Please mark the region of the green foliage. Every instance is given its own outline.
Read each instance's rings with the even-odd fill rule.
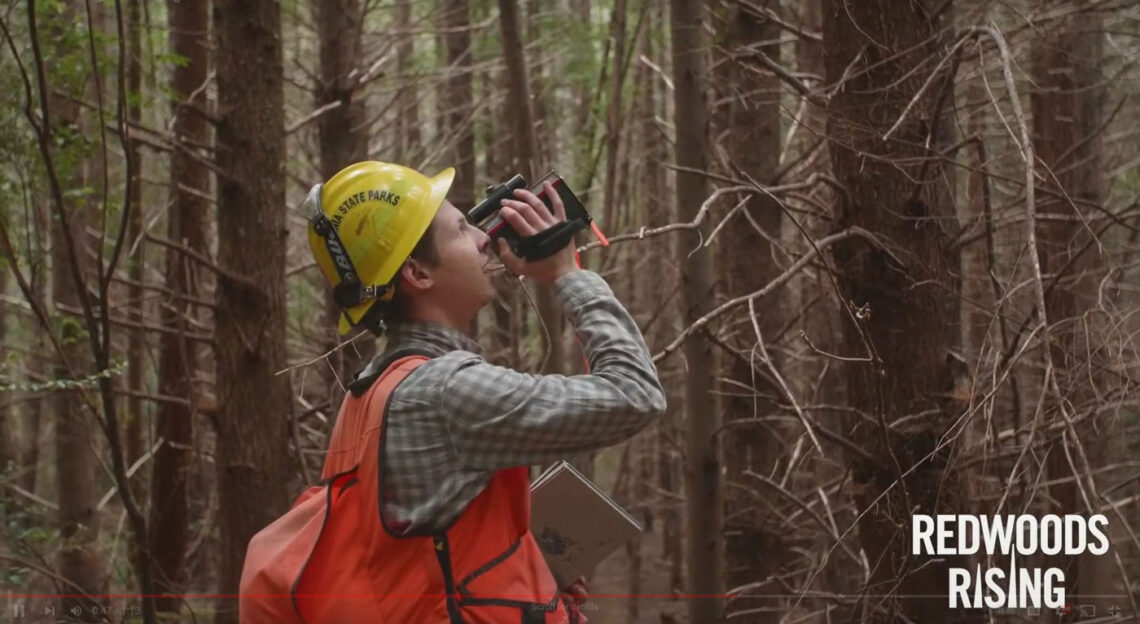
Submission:
[[[189,62],[189,57],[169,51],[157,53],[154,57],[154,61],[157,65],[175,67],[185,67]]]
[[[86,340],[88,336],[87,330],[84,326],[78,319],[71,317],[63,317],[59,323],[59,332],[61,344],[64,345],[78,344]]]

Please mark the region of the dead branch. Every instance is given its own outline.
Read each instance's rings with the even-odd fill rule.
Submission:
[[[688,327],[664,349],[653,356],[653,362],[658,362],[678,349],[693,332],[697,331],[729,310],[755,299],[762,298],[785,283],[805,266],[822,250],[844,240],[855,237],[861,238],[882,249],[882,245],[874,235],[862,228],[853,227],[820,239],[815,246],[801,257],[779,276],[760,289],[749,294],[736,297],[722,304],[698,319]]]
[[[811,424],[796,400],[794,394],[790,389],[767,353],[762,334],[756,317],[753,298],[748,298],[747,302],[750,317],[757,341],[755,350],[768,368],[777,384],[789,401],[796,415],[803,425],[818,453],[823,457],[827,457],[814,432]]]

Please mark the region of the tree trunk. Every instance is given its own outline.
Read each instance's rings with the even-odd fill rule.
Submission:
[[[1103,371],[1115,368],[1099,338],[1104,317],[1097,311],[1098,289],[1109,262],[1084,221],[1098,214],[1092,206],[1103,206],[1106,194],[1102,167],[1104,79],[1102,75],[1103,41],[1102,19],[1095,10],[1062,18],[1046,37],[1035,40],[1033,53],[1032,136],[1044,189],[1054,193],[1039,193],[1037,234],[1042,274],[1061,278],[1045,295],[1051,353],[1058,385],[1064,397],[1056,397],[1083,415],[1092,410],[1094,415],[1077,429],[1091,466],[1084,466],[1074,440],[1062,438],[1047,450],[1049,479],[1069,481],[1050,487],[1050,498],[1056,501],[1049,513],[1095,513],[1085,505],[1066,455],[1071,456],[1086,490],[1098,480],[1084,472],[1105,469],[1120,460],[1119,421],[1110,414],[1096,415],[1102,397],[1112,393]],[[1112,557],[1085,554],[1078,557],[1059,557],[1054,564],[1063,567],[1071,604],[1097,604],[1097,610],[1107,610],[1116,599],[1078,597],[1123,594],[1125,589]],[[1094,508],[1105,503],[1089,491]],[[1073,220],[1044,220],[1048,214]],[[1058,407],[1052,410],[1057,423],[1062,421]],[[1109,537],[1126,539],[1123,532]]]
[[[97,510],[99,464],[96,454],[99,432],[96,422],[97,416],[82,399],[83,390],[73,385],[55,391],[52,400],[55,422],[56,484],[59,509],[60,550],[58,571],[76,590],[61,598],[61,609],[66,613],[77,606],[80,610],[79,621],[96,621],[99,617],[91,612],[92,605],[103,604],[105,599],[75,596],[80,593],[99,596],[106,593],[98,542],[99,527]],[[87,229],[99,207],[89,204],[89,196],[80,196],[51,212],[51,266],[52,298],[56,306],[66,306],[74,310],[81,307],[80,296],[93,272],[91,265],[98,241]],[[84,188],[89,182],[87,166],[80,107],[76,101],[53,92],[49,97],[53,146],[67,164],[58,171],[64,188]],[[86,326],[83,319],[57,309],[57,325],[62,352],[52,371],[52,379],[67,380],[81,377],[94,369],[87,333],[97,329]],[[76,52],[59,49],[64,46],[56,29],[72,27],[64,24],[78,19],[75,5],[67,4],[53,18],[51,46],[58,46],[48,55],[49,59]],[[59,211],[66,211],[69,233],[75,247],[70,251]],[[71,267],[69,254],[74,254],[84,283],[77,283]],[[81,95],[86,95],[87,87],[75,87]],[[59,90],[66,93],[70,88],[60,83]]]
[[[685,383],[685,491],[687,515],[687,564],[689,603],[690,622],[712,623],[722,619],[724,580],[723,500],[719,437],[713,435],[720,429],[721,417],[718,398],[714,391],[716,359],[709,341],[694,336],[684,343],[684,356],[688,370]],[[671,0],[671,27],[676,134],[675,155],[679,167],[699,172],[706,170],[707,157],[705,40],[702,23],[703,2],[695,0]],[[692,231],[681,237],[677,252],[682,274],[682,304],[685,323],[692,323],[710,309],[713,298],[714,278],[711,253],[701,245],[701,231]],[[677,194],[678,216],[681,221],[692,221],[709,193],[704,175],[683,170],[677,172]]]
[[[829,0],[824,9],[825,66],[829,85],[846,80],[830,100],[828,130],[834,175],[847,191],[836,218],[841,226],[859,226],[877,235],[891,252],[859,239],[836,247],[835,256],[842,299],[856,309],[844,312],[845,356],[872,358],[870,362],[847,363],[849,403],[880,426],[857,422],[850,427],[849,438],[869,453],[869,458],[848,457],[860,515],[859,536],[873,573],[853,616],[865,622],[899,621],[901,613],[913,621],[936,623],[947,619],[945,592],[949,560],[910,557],[909,529],[911,513],[933,514],[957,504],[960,487],[958,471],[944,470],[953,447],[934,450],[957,415],[959,406],[948,403],[954,381],[949,352],[957,342],[958,286],[953,277],[957,260],[947,249],[951,236],[945,229],[954,215],[937,150],[947,129],[940,127],[939,96],[951,88],[945,73],[920,98],[889,142],[883,138],[929,75],[912,69],[941,51],[935,34],[943,27],[927,17],[929,8],[903,0],[870,0],[858,3]],[[887,433],[888,424],[917,412],[925,415]],[[845,76],[845,70],[859,54],[864,70]],[[876,596],[895,592],[908,598],[886,600]],[[903,470],[913,469],[897,488]],[[890,492],[875,504],[874,500],[890,487]]]
[[[606,164],[601,211],[604,230],[610,232],[618,222],[617,214],[621,205],[618,198],[620,183],[618,170],[621,156],[620,146],[622,125],[622,96],[624,83],[623,64],[625,59],[626,37],[626,0],[614,0],[610,23],[611,67],[609,90],[606,110],[605,133]]]
[[[323,115],[318,122],[318,139],[320,151],[320,168],[322,180],[327,180],[348,165],[367,158],[368,134],[363,126],[366,118],[365,98],[357,92],[349,77],[360,56],[363,10],[360,0],[314,0],[312,7],[315,14],[320,45],[320,76],[315,95],[316,108],[340,101],[341,106]],[[375,352],[375,341],[371,339],[356,340],[351,348],[335,348],[341,343],[337,328],[341,310],[329,295],[325,300],[325,317],[322,325],[324,352],[330,352],[330,366],[321,367],[325,385],[328,390],[328,415],[335,417],[345,393],[340,383],[348,380],[372,358]],[[313,275],[320,291],[332,292],[322,276]],[[417,124],[414,118],[400,123],[398,128]],[[402,42],[399,49],[404,53]]]
[[[94,421],[97,417],[80,398],[81,388],[55,390],[52,408],[55,413],[56,482],[59,508],[60,534],[60,553],[59,574],[84,593],[97,596],[106,593],[98,544],[98,515],[96,510],[99,467],[95,451],[100,433]],[[82,322],[69,313],[63,313],[61,337],[65,361],[70,363],[70,368],[59,362],[53,372],[53,378],[62,380],[93,369]],[[56,304],[76,309],[80,307],[78,292],[83,285],[75,286],[68,264],[66,244],[58,217],[53,223],[52,250],[52,272],[53,298]],[[82,263],[89,262],[94,243],[86,230],[90,213],[96,209],[80,199],[67,207],[76,255],[86,276],[86,268]],[[82,611],[81,621],[97,621],[98,617],[91,614],[91,602],[72,593],[61,600],[61,608],[65,613],[78,606]],[[78,110],[56,116],[55,121],[60,132],[74,132],[77,124],[65,131],[65,125],[78,117]],[[78,188],[86,184],[82,172],[76,171],[67,183],[71,188]],[[63,114],[67,107],[58,105],[54,110]]]
[[[517,156],[523,174],[532,185],[544,172],[540,170],[540,166],[528,70],[522,40],[517,0],[498,0],[502,46],[507,73],[510,108],[514,110]],[[535,284],[535,288],[540,320],[549,333],[550,339],[545,365],[540,372],[545,373],[559,373],[566,370],[566,353],[563,337],[564,319],[551,286]]]
[[[287,509],[290,501],[288,487],[288,445],[291,402],[287,376],[275,374],[286,366],[285,337],[285,149],[280,4],[272,0],[218,0],[214,12],[218,105],[216,141],[220,174],[217,185],[219,242],[217,262],[223,273],[218,276],[215,332],[218,406],[217,461],[222,558],[219,567],[219,594],[232,597],[237,593],[244,552],[251,537]],[[217,603],[216,624],[237,623],[236,600],[223,598]]]
[[[492,322],[490,332],[488,359],[498,364],[514,368],[521,367],[519,347],[520,339],[518,328],[522,325],[525,310],[520,311],[518,303],[519,293],[516,285],[501,275],[495,282],[497,297],[491,304]],[[483,176],[488,183],[504,179],[513,166],[511,158],[517,157],[517,150],[513,148],[515,144],[516,134],[511,113],[505,106],[497,106],[489,117],[488,142],[482,149],[486,154]],[[507,82],[507,73],[505,69],[496,69],[482,72],[480,96],[483,101],[494,101],[503,92]]]
[[[143,198],[142,187],[145,167],[142,157],[141,142],[132,139],[128,145],[132,166],[129,200],[131,208],[128,227],[128,244],[134,246],[134,252],[126,257],[127,267],[129,298],[133,304],[129,309],[129,318],[139,327],[130,331],[128,338],[127,364],[128,370],[126,388],[138,394],[127,397],[126,426],[122,445],[125,449],[125,463],[130,466],[143,455],[146,434],[150,431],[144,420],[144,406],[141,394],[145,391],[145,383],[147,363],[145,358],[146,334],[141,328],[145,317],[145,292],[144,287],[146,263],[142,213]],[[141,0],[131,0],[127,7],[128,49],[127,70],[127,92],[130,96],[127,105],[128,117],[133,124],[142,124],[142,41],[143,33]],[[143,564],[140,545],[132,539],[128,544],[128,557],[137,572]],[[131,481],[132,498],[137,501],[145,500],[145,481],[141,477]],[[154,553],[152,544],[148,551]]]
[[[420,125],[418,117],[419,99],[419,86],[415,78],[413,65],[415,52],[413,35],[404,33],[413,29],[412,14],[412,2],[408,0],[397,0],[395,7],[395,22],[397,30],[406,31],[398,35],[397,56],[397,64],[399,79],[403,86],[399,90],[396,97],[398,143],[396,152],[399,156],[399,160],[410,166],[418,166],[422,154]]]
[[[44,409],[51,404],[49,400],[40,398],[27,401],[24,427],[29,444],[22,447],[20,464],[29,468],[25,475],[17,483],[26,490],[35,493],[41,482],[38,477],[40,460],[41,436],[45,420]],[[34,228],[30,238],[37,261],[30,263],[30,278],[31,290],[36,293],[44,293],[48,287],[48,241],[52,230],[47,226],[50,221],[47,202],[41,199],[35,201],[32,207]],[[40,357],[29,358],[27,379],[43,378],[51,360],[46,340],[46,332],[41,329],[34,331],[32,348]],[[41,294],[41,300],[47,299]]]
[[[141,151],[141,142],[132,139],[128,145],[134,165],[129,199],[131,206],[128,241],[136,247],[135,252],[127,257],[129,285],[129,298],[133,303],[129,311],[129,318],[141,327],[144,316],[145,244],[142,238],[142,183],[144,166]],[[127,75],[127,92],[134,96],[127,102],[128,117],[132,123],[139,124],[142,120],[142,47],[141,0],[131,0],[127,7],[128,43]],[[143,454],[144,422],[144,410],[142,396],[132,396],[127,399],[127,419],[124,445],[127,451],[126,462],[131,464]],[[140,393],[144,391],[145,368],[144,349],[146,342],[143,330],[135,329],[130,332],[128,343],[128,371],[127,388]],[[142,487],[133,487],[136,499],[141,500]]]
[[[537,127],[542,129],[541,135],[536,135],[534,158],[536,162],[543,164],[554,163],[554,156],[557,152],[557,134],[553,126],[548,125],[547,121],[550,117],[548,110],[546,64],[541,63],[532,68],[528,66],[528,85],[533,119]],[[555,0],[525,0],[525,30],[523,34],[526,43],[540,40],[543,36],[541,18],[543,11],[558,11],[561,7],[555,7]],[[546,172],[534,171],[535,176]]]
[[[717,82],[724,108],[714,115],[725,139],[731,174],[737,168],[763,184],[772,180],[778,171],[781,146],[780,82],[753,57],[761,53],[779,63],[779,27],[738,1],[726,2],[723,32],[726,36],[724,59]],[[772,245],[750,225],[748,219],[778,240],[782,222],[780,206],[768,195],[751,195],[741,210],[723,230],[718,259],[723,295],[731,298],[757,290],[776,277],[781,270],[774,260]],[[763,581],[781,566],[792,546],[780,518],[764,511],[747,511],[757,503],[748,497],[726,496],[725,546],[728,587]],[[752,395],[729,386],[723,399],[725,423],[776,416],[778,400],[784,394],[776,385],[764,382],[769,376],[759,358],[751,354],[759,346],[751,320],[738,324],[739,332],[726,338],[739,355],[724,363],[725,376],[752,388]],[[730,480],[742,480],[745,469],[768,475],[785,450],[779,434],[787,429],[774,419],[764,424],[730,425],[723,435],[725,471]],[[765,339],[769,356],[776,357],[770,343],[785,321],[774,299],[757,313],[756,323]],[[734,600],[733,610],[777,606],[778,598]],[[778,585],[766,585],[754,590],[759,594],[782,594]],[[753,52],[751,47],[767,41]]]
[[[475,165],[472,72],[472,57],[469,8],[467,0],[447,0],[441,22],[445,30],[444,41],[447,76],[444,86],[447,136],[454,142],[450,162],[456,169],[456,175],[448,199],[462,211],[468,210],[475,204]]]
[[[26,468],[20,464],[19,450],[22,446],[20,442],[21,437],[15,402],[8,404],[0,405],[0,478],[8,478]],[[9,304],[5,302],[0,307],[0,347],[7,353],[8,347],[6,342],[8,338],[7,329]],[[6,297],[6,292],[9,268],[5,262],[5,266],[0,266],[0,298]],[[0,384],[7,384],[15,382],[14,377],[5,371],[5,375],[0,378]],[[14,393],[4,393],[10,396]],[[3,217],[8,218],[5,213]]]
[[[669,221],[668,202],[662,200],[664,177],[660,161],[661,143],[654,113],[658,99],[655,92],[656,75],[643,63],[637,63],[634,72],[633,115],[630,123],[638,165],[631,179],[630,208],[634,215],[632,227],[663,225]],[[662,524],[656,521],[660,510],[648,504],[651,495],[650,486],[656,477],[658,443],[666,421],[665,416],[631,441],[631,512],[643,519],[647,538],[629,541],[626,547],[629,565],[627,621],[636,622],[647,605],[658,601],[642,602],[642,595],[650,588],[647,571],[656,572],[655,567],[644,551],[651,547],[647,539]],[[651,319],[663,305],[660,300],[671,282],[664,270],[670,259],[663,251],[669,245],[664,239],[626,250],[630,258],[628,271],[632,282],[630,311],[643,331],[651,351],[664,333],[659,329],[668,322],[659,319],[650,327]],[[649,59],[654,59],[652,17],[647,16],[643,30],[635,44],[639,54]],[[659,282],[637,278],[647,270],[661,276]],[[674,400],[666,384],[667,402]],[[662,515],[669,516],[672,509]]]
[[[678,498],[666,500],[661,511],[661,549],[665,555],[668,568],[668,590],[684,594],[684,542],[681,508],[681,458],[676,449],[680,446],[680,420],[684,410],[684,385],[678,381],[685,367],[675,359],[661,361],[658,365],[669,408],[653,429],[653,454],[657,483],[661,491]],[[655,228],[677,221],[677,208],[672,180],[664,165],[670,158],[667,137],[659,124],[657,110],[664,110],[663,118],[668,118],[672,100],[663,80],[643,63],[638,63],[639,70],[645,72],[649,88],[643,93],[637,110],[642,116],[639,134],[643,141],[644,165],[641,174],[639,200],[645,204],[646,226]],[[679,246],[677,237],[669,237],[655,244],[648,244],[646,251],[651,269],[661,275],[662,281],[657,285],[654,308],[661,317],[646,330],[647,342],[651,349],[666,343],[682,328],[682,314],[673,298],[680,280],[676,259]],[[651,12],[646,16],[645,35],[641,42],[644,56],[659,66],[666,66],[667,46],[655,43],[667,39],[659,36],[667,26],[664,17]],[[665,609],[672,612],[675,605],[667,605]]]
[[[986,153],[993,141],[987,141],[987,129],[994,120],[991,107],[987,106],[969,115],[966,127],[967,136],[958,159],[968,162],[973,170],[966,175],[962,200],[957,202],[960,226],[965,231],[959,254],[961,286],[960,336],[962,354],[969,384],[962,387],[976,397],[985,386],[983,379],[990,367],[998,365],[995,355],[1007,352],[1010,336],[1008,315],[996,306],[1001,297],[994,274],[1001,269],[995,256],[994,233],[1000,226],[993,218],[992,194],[989,168],[994,167]],[[972,418],[961,440],[967,449],[985,449],[990,428],[1019,427],[1003,388],[995,399],[994,413],[1002,418]],[[981,515],[991,512],[992,502],[1004,484],[1004,470],[982,465],[968,482],[970,506],[961,512]],[[983,80],[979,78],[960,83],[958,110],[965,110],[979,102],[989,102]],[[960,17],[970,23],[988,23],[989,19],[986,0],[958,6]],[[970,570],[990,558],[983,550],[969,558]],[[1018,375],[1015,370],[1009,376],[1009,390],[1018,387]],[[1023,253],[1019,248],[1012,253]]]
[[[164,441],[154,454],[148,544],[155,567],[156,588],[160,594],[178,595],[186,592],[185,560],[190,534],[189,482],[193,453],[196,392],[193,384],[197,373],[198,343],[186,337],[195,327],[189,321],[199,316],[187,299],[199,296],[199,264],[180,250],[166,249],[165,284],[171,295],[161,306],[161,326],[178,330],[161,336],[159,370],[159,393],[187,400],[187,404],[164,401],[157,405],[155,437]],[[167,238],[188,249],[208,255],[207,218],[211,207],[202,197],[209,189],[209,172],[190,154],[199,150],[195,145],[208,144],[211,130],[202,115],[208,106],[205,90],[201,88],[208,78],[209,2],[178,2],[169,6],[170,42],[171,52],[187,60],[174,68],[171,81],[173,134],[184,146],[172,153],[170,175],[170,203]],[[156,610],[178,614],[183,599],[172,597],[156,598]]]
[[[815,268],[810,268],[790,284],[791,298],[796,307],[790,314],[803,316],[799,323],[813,344],[826,353],[842,352],[842,309],[826,271],[815,262]],[[789,386],[801,397],[810,398],[812,403],[843,406],[847,401],[844,371],[835,361],[812,351],[801,340],[786,367]],[[826,111],[824,107],[809,101],[797,105],[797,111],[802,110],[794,136],[788,136],[783,166],[793,159],[813,158],[805,163],[806,171],[831,175],[829,154],[826,140]],[[783,230],[790,249],[797,255],[811,251],[811,242],[805,238],[799,227],[814,233],[827,231],[834,226],[829,221],[837,194],[828,185],[818,185],[812,194],[815,201],[828,209],[823,219],[797,213],[798,225],[785,217]],[[796,70],[802,74],[817,76],[808,86],[818,89],[824,87],[824,45],[821,40],[800,36],[796,43]],[[817,577],[812,590],[851,594],[856,592],[861,578],[843,566],[829,565]],[[822,484],[840,481],[845,471],[843,463],[830,458],[813,458],[810,469],[792,478],[812,489]],[[811,0],[800,5],[800,27],[809,32],[820,33],[822,29],[821,0]],[[813,548],[817,552],[827,551],[833,544],[832,537],[820,531]],[[818,419],[830,419],[835,413],[819,410],[808,413]],[[805,600],[799,608],[808,612],[822,605]],[[796,206],[790,201],[789,206],[814,207],[805,201]],[[806,156],[807,150],[818,149],[814,156]]]

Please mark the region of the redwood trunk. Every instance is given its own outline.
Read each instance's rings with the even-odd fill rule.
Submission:
[[[273,0],[220,0],[215,4],[214,19],[218,98],[216,134],[217,158],[221,172],[217,183],[219,244],[217,263],[225,273],[217,278],[216,349],[218,409],[217,466],[221,557],[218,594],[233,596],[237,593],[243,558],[249,539],[289,507],[288,444],[291,400],[287,376],[275,374],[286,366],[285,335],[285,153],[280,4]],[[237,623],[236,599],[222,597],[217,604],[216,624]]]
[[[320,76],[315,95],[315,104],[317,108],[339,101],[340,106],[324,114],[318,122],[321,179],[326,181],[347,165],[367,158],[368,134],[364,126],[366,112],[364,98],[348,77],[359,60],[363,13],[361,0],[314,0],[312,6],[316,17],[319,40]],[[335,417],[344,394],[341,382],[348,380],[375,354],[375,341],[370,339],[357,340],[351,347],[337,349],[340,339],[337,326],[341,311],[330,296],[325,299],[325,317],[321,329],[326,352],[330,352],[330,366],[321,366],[325,386],[328,390],[328,414]],[[313,275],[320,290],[331,292],[321,275]],[[406,123],[414,125],[416,120],[412,119]]]
[[[1101,70],[1104,34],[1101,17],[1094,11],[1062,18],[1047,38],[1035,40],[1033,73],[1035,88],[1031,93],[1032,136],[1044,192],[1038,193],[1038,248],[1047,286],[1055,275],[1060,279],[1045,294],[1046,313],[1050,326],[1050,350],[1062,399],[1081,416],[1103,405],[1100,398],[1111,394],[1104,371],[1117,367],[1098,340],[1105,317],[1097,311],[1100,283],[1110,262],[1088,230],[1101,227],[1084,223],[1100,214],[1094,207],[1103,205],[1106,192],[1102,167],[1104,78]],[[1071,456],[1085,487],[1112,476],[1088,477],[1085,470],[1104,470],[1118,461],[1121,454],[1119,421],[1108,413],[1100,417],[1095,414],[1076,430],[1092,466],[1084,466],[1074,440],[1061,438],[1048,448],[1048,477],[1061,483],[1048,488],[1055,503],[1050,513],[1092,513],[1073,480],[1074,472],[1065,456]],[[1063,568],[1071,603],[1100,603],[1097,610],[1106,610],[1117,600],[1078,597],[1124,594],[1124,588],[1113,557],[1082,555],[1078,557],[1058,557],[1052,564]],[[1094,507],[1105,505],[1093,491],[1088,492]],[[1049,410],[1057,423],[1062,421],[1058,407]],[[1126,539],[1124,532],[1118,532],[1109,539]],[[1109,514],[1110,527],[1117,518]]]
[[[104,594],[105,583],[98,548],[99,525],[97,512],[99,464],[96,455],[100,433],[96,423],[97,416],[81,398],[82,390],[72,386],[54,391],[51,404],[55,418],[55,471],[59,511],[60,550],[58,572],[76,588],[61,598],[61,609],[66,613],[77,606],[81,611],[78,621],[94,621],[99,618],[91,612],[92,601],[76,594],[81,592],[93,596]],[[51,213],[51,270],[52,298],[55,305],[77,310],[81,308],[80,294],[95,274],[91,263],[98,242],[87,229],[99,207],[80,197],[56,206]],[[58,170],[63,188],[83,188],[90,183],[80,137],[84,136],[80,108],[74,100],[57,94],[48,95],[51,118],[50,138],[57,161],[69,163]],[[56,308],[62,351],[52,371],[52,379],[73,380],[94,370],[93,356],[87,334],[97,329],[86,326],[84,319]],[[46,56],[48,61],[76,51],[62,49],[66,45],[57,32],[52,32]],[[74,19],[77,8],[68,3],[53,20]],[[59,212],[66,212],[73,249],[69,249]],[[71,269],[69,254],[74,254],[83,283],[78,283]],[[61,83],[57,88],[67,93],[68,87]],[[80,90],[81,96],[90,89],[85,87]]]
[[[848,192],[838,205],[837,218],[841,226],[859,226],[875,234],[891,251],[859,241],[837,246],[835,257],[842,299],[862,311],[858,313],[841,311],[845,336],[844,355],[873,361],[846,363],[850,405],[871,417],[849,427],[849,438],[868,452],[872,459],[848,457],[860,515],[859,536],[873,573],[853,616],[867,622],[899,621],[902,613],[912,621],[934,623],[946,620],[947,561],[910,557],[909,530],[911,513],[932,514],[959,504],[957,471],[944,470],[953,447],[935,448],[959,413],[946,399],[954,383],[948,352],[957,344],[958,302],[954,270],[958,260],[947,250],[953,207],[943,186],[943,162],[934,151],[941,141],[937,96],[945,86],[946,74],[918,100],[891,140],[883,139],[929,74],[912,70],[930,56],[942,53],[935,35],[943,26],[927,17],[929,8],[906,0],[871,0],[857,3],[827,0],[823,18],[826,76],[829,85],[846,80],[830,100],[828,132],[835,176]],[[920,413],[923,417],[885,431],[894,420]],[[863,56],[858,71],[843,75],[858,54]],[[902,471],[914,469],[897,487]],[[880,598],[895,593],[909,598]]]
[[[723,609],[724,577],[723,500],[719,438],[713,435],[720,427],[721,417],[718,396],[713,392],[717,362],[710,342],[698,336],[689,339],[684,346],[687,373],[685,383],[685,492],[687,515],[687,564],[690,622],[718,622]],[[703,3],[696,0],[671,0],[671,26],[676,134],[675,157],[680,167],[701,172],[707,167],[706,100],[707,77],[704,56],[707,45],[702,26]],[[691,323],[708,311],[713,301],[714,278],[711,253],[700,244],[704,239],[699,231],[691,231],[680,238],[676,256],[682,272],[682,302],[684,323]],[[679,221],[693,221],[708,194],[706,178],[701,174],[683,170],[677,173],[677,200]]]
[[[128,145],[133,166],[129,200],[131,207],[128,240],[138,243],[135,252],[127,257],[130,300],[134,303],[129,312],[131,320],[141,326],[144,316],[145,245],[142,240],[142,181],[145,168],[141,156],[141,142],[132,139]],[[132,123],[140,124],[142,120],[142,14],[141,0],[130,0],[127,9],[128,39],[127,92],[133,96],[127,103],[128,117]],[[126,461],[130,465],[141,456],[144,436],[144,410],[142,396],[131,396],[127,401],[128,407],[125,437]],[[145,334],[140,328],[130,331],[128,346],[128,390],[143,392],[146,367],[144,360]],[[141,500],[142,486],[141,480],[131,485],[136,498]]]
[[[726,48],[718,84],[724,106],[716,115],[731,164],[758,181],[766,184],[776,176],[781,148],[780,82],[755,59],[759,53],[779,62],[779,29],[769,20],[756,14],[747,4],[729,0],[725,13]],[[754,419],[776,416],[778,402],[764,397],[782,398],[782,392],[776,385],[763,382],[770,377],[761,360],[751,354],[759,346],[751,321],[737,324],[738,330],[726,338],[741,357],[725,358],[725,376],[753,389],[749,392],[728,386],[723,400],[725,422],[752,419],[753,424],[729,427],[724,433],[725,463],[728,479],[743,481],[745,469],[768,475],[784,451],[779,434],[787,429],[774,419],[758,425]],[[771,243],[749,223],[755,223],[772,238],[779,239],[782,219],[779,205],[769,195],[753,195],[723,230],[718,261],[725,296],[734,297],[758,290],[779,274]],[[764,580],[782,564],[792,545],[779,517],[764,510],[749,511],[757,506],[755,498],[726,496],[726,550],[729,588]],[[757,308],[757,322],[769,354],[775,358],[772,344],[784,320],[775,300]],[[735,600],[731,610],[776,606],[776,598]],[[770,584],[751,591],[758,594],[782,594],[778,584]],[[795,432],[786,432],[794,440]]]
[[[190,536],[190,518],[188,488],[193,455],[194,389],[198,344],[186,336],[195,329],[189,321],[199,316],[187,299],[199,295],[198,263],[179,250],[166,249],[165,282],[171,294],[161,307],[161,325],[178,331],[162,334],[159,368],[159,392],[163,395],[185,399],[188,403],[160,402],[156,413],[155,437],[164,441],[154,454],[148,543],[154,564],[157,593],[175,595],[186,592],[185,558]],[[175,66],[171,82],[173,135],[184,144],[171,156],[170,185],[171,199],[167,238],[189,249],[208,255],[206,218],[211,207],[199,194],[209,191],[209,172],[188,153],[209,142],[209,127],[199,111],[207,110],[206,92],[200,87],[207,81],[208,55],[209,2],[172,2],[169,14],[171,52],[187,59],[185,63]],[[157,610],[178,614],[183,599],[171,597],[156,598]]]

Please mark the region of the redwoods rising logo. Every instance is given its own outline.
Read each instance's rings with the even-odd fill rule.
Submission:
[[[983,568],[979,563],[972,571],[966,568],[950,568],[948,581],[948,607],[969,609],[1036,607],[1057,608],[1065,605],[1064,571],[1056,567],[1045,569],[1020,566],[1019,558],[1040,554],[1073,556],[1088,553],[1099,556],[1107,553],[1109,543],[1105,532],[1108,522],[1104,515],[1098,514],[1088,518],[1078,515],[1046,515],[1040,518],[1030,515],[987,516],[983,515],[912,515],[912,555],[936,556],[986,554],[1010,556],[1008,567]]]

